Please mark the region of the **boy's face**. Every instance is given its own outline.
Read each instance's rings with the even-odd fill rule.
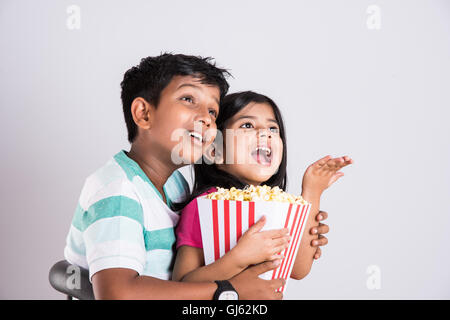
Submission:
[[[213,141],[216,135],[216,120],[219,110],[220,91],[218,87],[201,83],[199,79],[191,76],[174,76],[170,82],[162,91],[160,95],[158,107],[150,106],[151,117],[150,128],[147,130],[141,130],[140,134],[146,134],[147,138],[152,140],[152,144],[155,149],[151,151],[169,155],[171,160],[174,165],[179,166],[183,164],[193,163],[201,158],[203,152]]]

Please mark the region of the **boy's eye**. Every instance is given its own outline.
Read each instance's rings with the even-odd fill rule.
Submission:
[[[217,117],[217,113],[216,110],[212,109],[209,110],[209,111],[212,116]]]
[[[253,128],[253,125],[250,123],[248,122],[243,124],[239,127],[242,128],[248,129]]]
[[[180,99],[183,101],[187,101],[185,102],[193,103],[194,101],[192,97],[190,96],[185,96]]]

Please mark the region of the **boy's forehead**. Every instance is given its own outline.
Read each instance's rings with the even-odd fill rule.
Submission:
[[[214,85],[202,83],[201,78],[190,75],[185,76],[183,75],[177,75],[173,76],[171,80],[165,89],[172,92],[177,91],[184,87],[189,87],[206,92],[210,92],[210,94],[214,95],[216,101],[219,103],[220,91],[219,87]]]

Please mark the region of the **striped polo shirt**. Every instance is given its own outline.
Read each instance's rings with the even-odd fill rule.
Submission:
[[[109,268],[127,268],[135,270],[139,275],[145,275],[167,280],[170,279],[173,265],[175,237],[174,229],[179,219],[178,212],[171,210],[171,203],[182,202],[189,192],[189,186],[180,172],[176,171],[171,175],[163,188],[169,206],[164,202],[162,196],[136,162],[128,157],[124,150],[118,153],[102,167],[87,178],[83,187],[66,240],[64,252],[65,259],[71,263],[89,270],[89,279],[98,271]]]

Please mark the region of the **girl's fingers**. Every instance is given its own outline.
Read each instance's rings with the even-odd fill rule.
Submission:
[[[285,250],[289,245],[289,244],[291,237],[289,236],[287,237],[285,237],[273,240],[273,248],[271,251],[272,253],[276,253],[281,254],[281,252]]]
[[[351,164],[353,164],[353,160],[351,159],[347,160],[344,160],[344,164],[343,162],[342,164],[338,170]]]
[[[324,157],[315,162],[314,164],[316,164],[320,167],[324,165],[331,159],[331,155],[328,155]]]
[[[291,237],[290,236],[287,236],[283,237],[275,239],[272,240],[272,246],[278,247],[281,246],[285,246],[287,247],[290,241]]]
[[[288,244],[284,244],[273,248],[270,252],[270,253],[275,254],[282,254],[283,250],[284,252],[285,250],[288,246]]]
[[[344,155],[344,160],[347,162],[345,163],[352,164],[354,163],[353,159],[349,158],[351,157],[345,156]]]
[[[340,162],[337,170],[341,170],[340,169],[349,165],[353,163],[353,161],[350,157],[346,156],[340,158],[343,160],[341,161]]]
[[[327,173],[331,172],[335,170],[335,159],[331,159],[327,161],[323,166],[319,167],[319,169],[321,172],[325,172]]]
[[[252,234],[258,232],[262,229],[265,224],[266,220],[266,217],[264,216],[263,215],[260,219],[247,230],[246,233]]]
[[[282,228],[284,229],[279,229],[263,231],[261,232],[264,236],[264,237],[273,239],[283,237],[289,234],[289,229],[287,228]]]
[[[341,157],[330,159],[327,161],[325,166],[323,166],[323,169],[326,169],[332,171],[337,171],[344,167],[353,163],[353,161],[350,157],[346,156],[342,156],[344,157]]]
[[[273,255],[269,257],[269,261],[271,261],[279,259],[284,259],[284,255],[282,254],[276,254],[274,255]]]
[[[334,174],[331,178],[328,184],[328,186],[329,186],[335,182],[340,178],[345,175],[344,174],[343,172],[338,172]]]
[[[337,158],[335,158],[330,160],[326,163],[326,167],[330,170],[338,170],[345,162],[345,160],[341,157]]]

